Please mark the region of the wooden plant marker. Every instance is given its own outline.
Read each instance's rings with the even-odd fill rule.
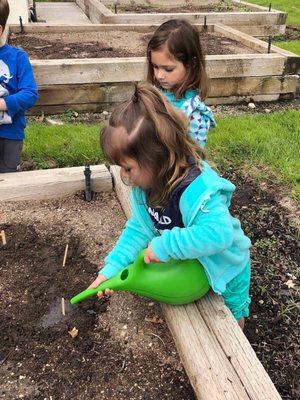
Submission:
[[[68,245],[67,243],[65,250],[63,261],[62,267],[63,266],[64,267],[66,263],[66,261],[68,250]]]
[[[4,230],[1,230],[1,235],[0,233],[2,240],[2,244],[3,246],[7,244],[5,232]]]
[[[62,315],[65,316],[66,315],[65,308],[65,300],[62,296],[61,303],[61,307]]]

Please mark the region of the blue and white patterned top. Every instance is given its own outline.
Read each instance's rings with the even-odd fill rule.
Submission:
[[[208,131],[216,126],[216,123],[211,109],[202,102],[200,98],[197,90],[190,89],[186,91],[182,98],[176,99],[173,92],[162,89],[162,92],[164,95],[173,106],[180,109],[186,116],[189,120],[189,125],[188,132],[192,138],[196,140],[200,145],[203,149],[205,147],[207,139]]]

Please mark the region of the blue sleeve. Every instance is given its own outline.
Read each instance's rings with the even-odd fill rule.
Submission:
[[[17,93],[11,95],[5,96],[5,101],[7,108],[8,114],[12,117],[17,113],[21,111],[25,111],[31,107],[36,103],[38,96],[37,86],[33,75],[33,71],[28,57],[26,53],[20,52],[18,55],[17,64],[18,62],[17,73],[17,80],[18,84]]]
[[[139,222],[137,218],[133,215],[127,222],[124,229],[115,246],[105,259],[105,264],[103,268],[98,273],[103,275],[108,279],[114,276],[125,267],[133,262],[138,254],[142,249],[146,248],[153,237],[154,233],[151,237],[144,233],[144,231]]]
[[[216,126],[216,124],[212,112],[204,114],[202,114],[200,110],[196,109],[190,115],[188,132],[190,136],[198,142],[203,149],[206,144],[208,133],[210,129]]]
[[[232,218],[227,207],[225,196],[217,193],[205,204],[205,210],[199,211],[191,226],[183,228],[176,227],[171,230],[164,230],[160,237],[155,237],[151,243],[151,247],[154,253],[161,261],[165,262],[172,258],[181,260],[198,258],[220,253],[231,246],[233,242],[233,233]]]
[[[212,110],[203,102],[200,99],[199,94],[189,99],[183,104],[182,108],[185,114],[189,120],[189,126],[188,131],[189,135],[199,143],[201,147],[205,147],[207,139],[208,131],[216,126],[216,124]]]

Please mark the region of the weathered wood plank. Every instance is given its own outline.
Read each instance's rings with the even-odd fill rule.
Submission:
[[[249,13],[241,12],[235,12],[225,13],[221,12],[201,13],[168,13],[142,14],[144,13],[136,14],[123,14],[121,13],[108,16],[103,16],[102,23],[113,24],[151,23],[161,23],[173,18],[184,18],[190,21],[204,24],[204,18],[207,17],[207,22],[212,23],[220,23],[225,25],[234,26],[245,25],[243,26],[260,25],[285,25],[286,18],[287,14],[282,12],[274,12],[253,12]]]
[[[268,43],[253,37],[245,33],[240,32],[235,29],[231,27],[227,27],[223,25],[214,25],[214,31],[218,33],[224,34],[225,36],[235,40],[253,49],[262,53],[268,53]],[[271,53],[276,53],[286,57],[285,68],[285,74],[300,74],[300,56],[289,51],[282,49],[279,47],[272,45],[270,49]]]
[[[36,106],[83,104],[90,103],[111,103],[125,101],[132,93],[133,83],[120,83],[118,84],[103,84],[61,85],[39,86],[39,99]],[[299,75],[291,75],[283,77],[281,76],[234,78],[225,78],[211,79],[209,97],[248,96],[259,94],[260,95],[283,93],[290,93],[295,92],[299,79]]]
[[[45,23],[32,23],[30,24],[24,24],[24,29],[25,33],[46,33],[50,34],[61,33],[67,33],[74,32],[78,33],[83,32],[94,32],[121,31],[127,31],[131,30],[143,33],[152,32],[161,24],[130,24],[132,25],[124,24],[67,24]],[[19,24],[10,24],[10,32],[15,33],[20,33],[20,28]],[[203,25],[198,24],[194,25],[200,29],[204,28]],[[214,26],[208,24],[208,28],[212,27]]]
[[[272,36],[282,34],[284,34],[286,29],[286,25],[254,25],[250,26],[238,25],[240,26],[235,26],[236,29],[247,34],[251,35],[255,37],[261,37]]]
[[[173,306],[167,307],[162,304],[162,308],[165,318],[174,340],[179,354],[197,398],[203,400],[249,400],[246,390],[242,385],[236,372],[232,367],[214,336],[209,331],[195,304],[187,306]],[[239,329],[237,325],[234,329]]]
[[[46,199],[62,197],[85,189],[85,184],[84,167],[60,168],[45,170],[28,171],[12,173],[5,173],[0,175],[0,201],[42,200]],[[92,172],[91,177],[92,190],[96,192],[107,191],[112,190],[112,181],[111,176],[105,165],[95,165],[90,167]]]
[[[126,82],[143,80],[146,74],[146,61],[144,57],[133,57],[129,58],[113,58],[91,59],[36,60],[31,60],[38,86],[56,84],[78,84],[95,83],[118,82]],[[279,54],[246,54],[242,55],[220,55],[216,56],[212,55],[206,57],[206,64],[209,78],[234,77],[281,75],[283,72],[285,57]]]
[[[240,380],[246,389],[250,399],[269,400],[282,399],[264,368],[258,359],[253,349],[243,333],[240,329],[236,329],[236,323],[233,319],[228,309],[224,307],[222,299],[211,292],[200,301],[196,302],[199,311],[206,323],[209,331],[213,332],[226,356],[236,371],[238,371]]]
[[[40,86],[39,89],[39,99],[37,103],[38,106],[46,105],[73,104],[100,103],[111,103],[125,101],[132,93],[133,83],[121,83],[119,84],[98,84],[76,85],[62,85]]]
[[[115,82],[126,82],[141,79],[145,73],[145,58],[141,57],[134,57],[130,58],[113,58],[91,59],[72,59],[54,60],[31,60],[34,71],[36,80],[38,85],[61,84],[69,84]]]
[[[24,29],[26,33],[46,33],[50,34],[52,33],[87,32],[105,32],[115,30],[126,31],[131,30],[142,33],[153,32],[160,24],[152,23],[138,24],[138,23],[127,25],[129,24],[67,24],[47,23],[44,23],[24,24]],[[264,37],[262,36],[272,35],[285,32],[285,25],[278,26],[268,25],[259,25],[247,26],[241,25],[237,27],[239,32],[240,31],[256,37],[259,36]],[[10,32],[15,33],[20,33],[20,28],[19,24],[10,24]],[[204,30],[204,25],[197,23],[192,24],[200,31]],[[213,30],[214,24],[207,23],[207,29],[209,32]]]

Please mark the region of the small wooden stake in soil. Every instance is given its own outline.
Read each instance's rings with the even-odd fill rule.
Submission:
[[[5,245],[7,244],[6,239],[5,232],[6,231],[2,230],[1,231],[2,244]]]
[[[68,250],[68,245],[67,243],[65,250],[63,261],[62,267],[63,266],[64,268],[66,261]]]
[[[62,315],[65,316],[66,315],[65,310],[65,301],[63,297],[62,296],[61,303]]]

